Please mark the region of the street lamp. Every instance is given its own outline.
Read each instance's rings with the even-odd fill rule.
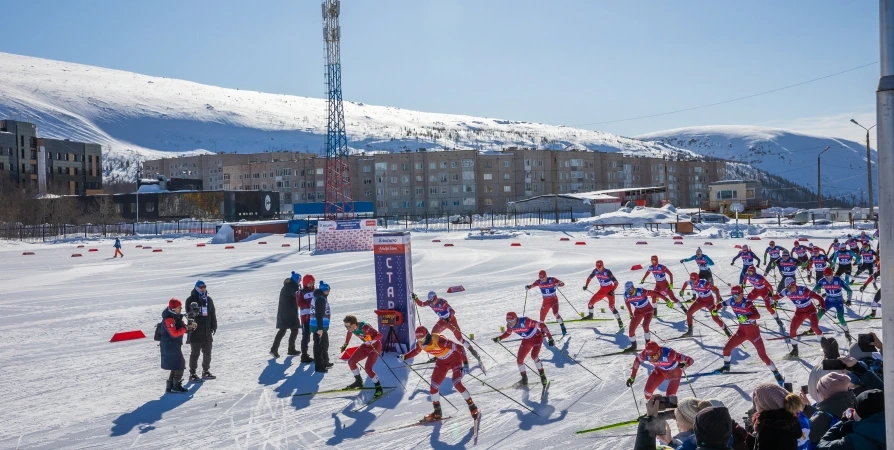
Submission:
[[[819,153],[817,157],[817,182],[818,208],[822,208],[821,182],[820,176],[821,172],[820,159],[821,155],[830,149],[830,146],[826,146],[824,150]]]
[[[864,127],[855,120],[851,118],[851,122],[866,130],[866,148],[867,170],[869,209],[869,220],[872,221],[874,214],[873,210],[874,208],[873,188],[872,181],[872,176],[870,152],[870,148],[869,131],[877,125],[874,125],[868,128]]]

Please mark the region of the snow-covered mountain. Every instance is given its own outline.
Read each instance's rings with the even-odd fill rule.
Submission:
[[[180,80],[148,76],[122,71],[4,53],[0,53],[0,116],[37,123],[41,136],[68,138],[104,144],[107,154],[106,179],[114,179],[132,173],[139,158],[157,158],[160,152],[210,151],[215,152],[258,152],[268,150],[292,150],[315,152],[324,151],[326,127],[326,105],[324,99],[290,96],[216,87]],[[475,148],[490,150],[513,146],[554,149],[575,148],[653,156],[696,157],[693,153],[658,142],[645,142],[601,132],[527,122],[423,112],[346,101],[345,110],[349,145],[352,149],[397,151],[407,149]]]
[[[849,203],[858,203],[867,190],[865,144],[843,139],[832,138],[773,128],[745,126],[702,126],[661,131],[639,136],[642,140],[661,143],[690,150],[707,157],[712,157],[741,162],[807,188],[815,194],[817,186],[817,155],[828,146],[829,150],[822,155],[822,190],[824,197],[838,197]],[[878,154],[873,149],[871,153],[874,165]],[[874,189],[877,194],[877,179],[874,179]]]

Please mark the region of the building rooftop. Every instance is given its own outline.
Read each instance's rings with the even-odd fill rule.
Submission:
[[[710,185],[721,185],[742,184],[755,183],[759,183],[759,181],[755,180],[721,180],[723,181],[718,181],[710,183]]]

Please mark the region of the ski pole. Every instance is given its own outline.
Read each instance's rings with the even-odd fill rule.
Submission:
[[[473,340],[469,338],[469,336],[464,333],[456,327],[456,326],[449,322],[447,322],[449,326],[450,326],[456,331],[457,331],[463,336],[472,344],[473,344],[481,350],[485,354],[496,362],[499,362],[483,348]]]
[[[524,408],[535,415],[540,416],[534,410],[526,406],[504,393],[500,390],[492,386],[471,373],[467,374],[475,379],[479,381],[486,386],[499,393],[505,397],[511,400],[515,403]]]
[[[522,316],[524,316],[525,315],[527,298],[528,298],[529,290],[526,290],[525,293],[525,298],[523,306],[523,312]]]
[[[689,386],[690,387],[694,397],[697,398],[698,398],[689,378],[685,371],[685,370],[680,369],[686,379],[688,387]]]
[[[517,358],[518,358],[517,355],[510,350],[501,343],[503,342],[496,342],[513,356]],[[527,363],[528,362],[524,362],[525,366],[533,372],[539,372],[534,369],[530,367]]]
[[[720,277],[717,273],[713,273],[712,271],[712,277],[716,278],[725,284],[729,287],[732,285]]]
[[[578,312],[571,302],[567,298],[561,290],[557,288],[557,290],[576,313],[578,317],[582,317],[582,314]]]
[[[403,361],[405,366],[409,368],[412,371],[424,381],[431,387],[432,386],[430,382],[428,380],[424,380],[426,379],[414,369],[410,366],[412,365],[407,364],[406,361]],[[446,396],[440,396],[449,404],[453,407],[453,408],[458,410],[455,405],[452,404]],[[387,364],[386,365],[387,367]],[[405,389],[406,391],[406,388]]]
[[[581,364],[580,362],[573,358],[564,351],[560,351],[561,355],[562,354],[567,358],[581,367],[595,377],[601,381],[605,381],[593,372]]]
[[[638,402],[636,398],[635,393],[633,389],[633,387],[631,384],[630,390],[633,396],[635,405],[636,407],[638,416],[642,416],[641,415],[638,405]]]
[[[402,386],[405,391],[407,390],[406,386],[404,385],[390,367],[385,360],[383,355],[379,351],[374,348],[376,347],[371,347],[376,353],[379,357],[379,358],[389,371],[394,376],[398,383]]]

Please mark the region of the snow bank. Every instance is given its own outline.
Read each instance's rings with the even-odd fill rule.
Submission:
[[[629,224],[636,226],[642,226],[646,223],[654,222],[665,223],[670,223],[679,221],[690,221],[690,216],[683,214],[677,215],[674,205],[666,205],[660,208],[642,207],[629,208],[624,207],[615,212],[603,214],[591,219],[584,219],[580,222],[588,223],[594,225],[606,225]]]
[[[503,239],[507,239],[517,237],[523,234],[529,234],[516,231],[511,231],[492,229],[481,229],[477,231],[469,232],[464,239],[471,240],[482,240]]]
[[[232,228],[229,224],[223,224],[215,236],[211,239],[210,244],[230,244],[235,242],[234,232]]]

